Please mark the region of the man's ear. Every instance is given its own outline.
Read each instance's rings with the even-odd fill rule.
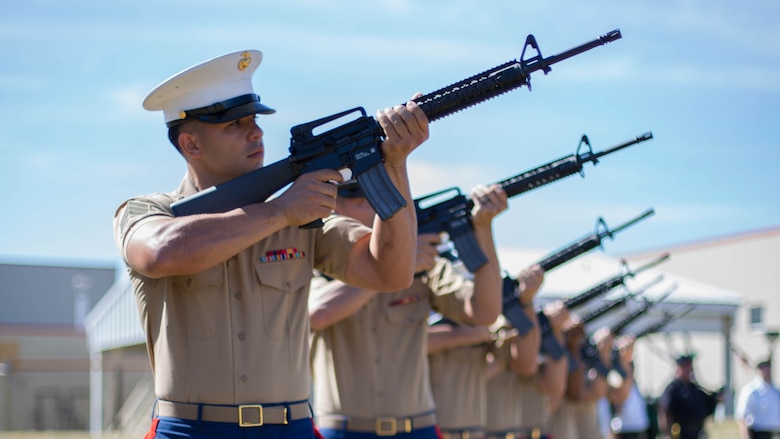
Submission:
[[[198,145],[198,140],[196,135],[191,132],[181,131],[178,137],[178,142],[181,152],[187,157],[199,157],[202,153],[202,152]]]

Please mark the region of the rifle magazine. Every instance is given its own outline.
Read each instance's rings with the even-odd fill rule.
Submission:
[[[373,166],[356,176],[356,179],[361,187],[367,199],[376,212],[383,221],[390,219],[396,212],[407,205],[406,199],[400,194],[392,181],[389,177],[384,167],[381,163]]]

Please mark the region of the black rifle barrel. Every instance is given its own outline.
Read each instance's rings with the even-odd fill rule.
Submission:
[[[648,283],[641,288],[633,292],[624,295],[619,298],[609,301],[605,301],[594,307],[587,310],[582,314],[577,317],[584,323],[588,323],[606,314],[621,305],[625,303],[630,299],[644,293],[647,289],[663,280],[663,275],[659,275],[652,281]]]
[[[496,183],[507,193],[508,197],[513,197],[578,173],[582,173],[583,164],[587,162],[597,163],[599,158],[632,145],[652,139],[652,133],[648,132],[631,140],[594,154],[587,136],[583,135],[575,154],[569,155],[550,162]],[[580,155],[579,151],[583,144],[587,144],[588,150]]]
[[[657,331],[661,329],[668,324],[673,321],[684,316],[697,307],[694,305],[689,307],[681,312],[674,314],[669,314],[660,319],[654,323],[644,328],[636,333],[635,336],[636,339],[640,338]]]
[[[565,300],[564,304],[568,310],[583,305],[594,298],[605,294],[618,286],[624,285],[626,277],[633,277],[637,274],[645,270],[653,267],[669,259],[670,256],[668,252],[663,254],[658,258],[634,270],[630,270],[624,273],[619,274],[583,292]]]
[[[587,236],[576,242],[560,250],[556,251],[539,261],[538,263],[545,271],[549,271],[601,245],[602,239],[607,236],[612,238],[614,234],[625,229],[638,222],[654,214],[654,210],[651,208],[635,218],[611,230],[608,229],[603,219],[599,218],[597,225],[597,230],[591,235]],[[598,226],[603,226],[605,230],[598,232]]]
[[[571,57],[621,38],[620,30],[614,30],[589,42],[548,58],[542,58],[539,48],[533,35],[528,35],[520,60],[513,60],[471,77],[430,93],[414,99],[420,106],[427,116],[429,121],[437,120],[525,85],[530,86],[530,74],[539,70],[543,70],[545,74],[551,70],[550,66]],[[528,47],[536,51],[536,56],[528,59],[524,59],[525,51]]]
[[[610,326],[611,332],[615,335],[620,335],[626,327],[654,306],[667,298],[673,291],[677,287],[674,284],[662,297],[654,301],[651,301],[646,299],[642,305],[619,321]]]
[[[597,153],[588,152],[578,155],[580,161],[584,162],[589,161],[596,162],[598,158],[625,148],[634,144],[649,140],[653,138],[652,132],[647,132],[639,136],[638,136],[631,140],[607,149]]]

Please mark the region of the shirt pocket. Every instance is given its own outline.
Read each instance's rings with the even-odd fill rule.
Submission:
[[[261,286],[261,296],[263,324],[267,336],[272,339],[289,338],[293,333],[302,332],[307,328],[308,315],[307,294],[294,294],[307,291],[313,275],[312,266],[305,260],[286,260],[269,263],[255,263],[255,271]]]
[[[421,321],[426,320],[431,310],[430,302],[425,294],[408,292],[404,294],[394,294],[384,302],[384,313],[387,320],[392,324],[404,326],[417,326]]]
[[[184,276],[176,276],[171,279],[174,287],[167,298],[164,313],[165,325],[173,333],[189,338],[205,339],[212,338],[216,333],[217,323],[219,316],[224,314],[225,302],[224,296],[225,280],[223,266],[219,265],[196,274]]]

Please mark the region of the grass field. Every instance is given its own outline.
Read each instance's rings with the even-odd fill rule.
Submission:
[[[55,431],[41,432],[4,432],[0,431],[0,438],[5,439],[90,439],[90,435],[86,432],[79,431],[77,432],[59,432]],[[723,421],[725,422],[713,423],[708,426],[708,431],[710,435],[710,439],[738,439],[739,437],[736,423],[733,421]],[[102,435],[102,439],[119,439],[123,436],[116,433],[107,432]]]

